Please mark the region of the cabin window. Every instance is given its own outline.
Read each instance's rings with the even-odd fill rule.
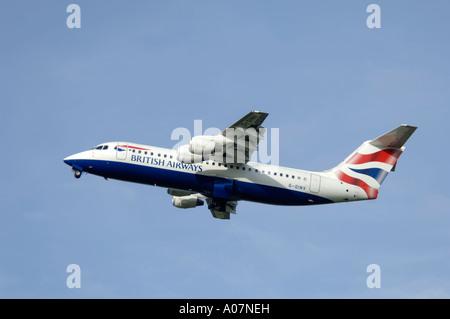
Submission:
[[[218,162],[218,166],[221,166],[223,164],[219,163]],[[213,164],[214,166],[214,163]]]
[[[283,175],[283,173],[280,173],[280,177],[284,176]]]
[[[271,175],[271,172],[269,170],[268,173],[267,171],[268,175]]]
[[[288,176],[290,175],[286,174],[286,178],[290,177]]]
[[[227,164],[224,164],[224,167],[227,167]]]
[[[278,175],[277,174],[277,172],[274,172],[274,176]]]
[[[242,167],[242,170],[245,171],[245,167]]]
[[[141,154],[141,150],[139,150],[138,153]]]
[[[266,172],[263,170],[260,172],[263,174]]]
[[[167,156],[167,154],[164,154],[164,158],[168,157]]]
[[[236,169],[239,169],[239,166],[236,166]]]
[[[135,153],[135,149],[133,149],[132,152]]]
[[[148,152],[146,151],[144,153],[146,156]]]
[[[292,179],[295,179],[295,177],[296,176],[292,175]]]
[[[253,169],[249,168],[248,167],[248,171],[251,171]]]
[[[258,173],[258,169],[255,169],[255,172]]]
[[[170,159],[174,158],[172,157],[174,156],[170,155]]]
[[[230,168],[233,168],[233,165],[230,165]]]
[[[158,157],[162,156],[160,155],[162,154],[158,153]]]
[[[212,162],[213,167],[215,164],[215,162]],[[219,165],[220,167],[220,164]]]

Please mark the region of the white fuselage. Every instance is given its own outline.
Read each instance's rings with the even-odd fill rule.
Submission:
[[[246,200],[270,204],[285,205],[309,205],[350,201],[367,199],[367,195],[359,187],[341,181],[329,172],[313,172],[265,164],[250,162],[243,164],[222,164],[210,160],[199,163],[191,164],[182,163],[176,159],[177,150],[124,142],[111,142],[102,144],[96,148],[67,157],[63,160],[75,170],[114,179],[200,193],[208,197],[226,200]]]

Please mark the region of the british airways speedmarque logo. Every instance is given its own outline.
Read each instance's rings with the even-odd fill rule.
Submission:
[[[125,149],[135,150],[139,150],[150,151],[150,149],[138,147],[126,145],[117,145],[114,149],[120,152],[125,151],[127,150]]]

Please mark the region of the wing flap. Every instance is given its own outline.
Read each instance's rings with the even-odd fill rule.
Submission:
[[[207,198],[206,200],[208,204],[208,208],[211,212],[213,217],[215,218],[222,219],[230,219],[230,213],[236,214],[236,211],[237,201],[229,201],[219,200],[211,198]]]
[[[214,210],[210,210],[212,214],[213,217],[219,219],[224,219],[229,220],[230,218],[230,213],[226,212],[218,211]]]

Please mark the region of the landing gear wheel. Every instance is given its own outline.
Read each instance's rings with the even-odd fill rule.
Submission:
[[[82,172],[78,170],[75,170],[74,173],[74,177],[77,178],[77,179],[81,177]]]

